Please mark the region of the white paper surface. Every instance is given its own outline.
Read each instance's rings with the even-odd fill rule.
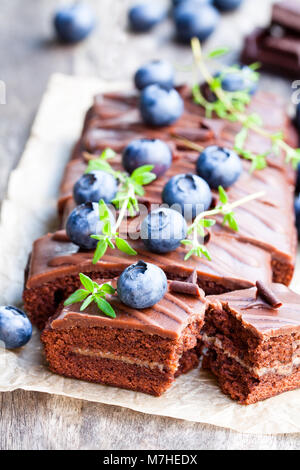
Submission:
[[[9,182],[8,195],[2,206],[0,229],[0,304],[21,304],[24,270],[33,240],[55,227],[57,194],[63,171],[69,157],[72,146],[80,132],[84,115],[96,92],[113,89],[118,90],[126,88],[126,84],[110,84],[101,82],[96,79],[78,78],[55,74],[51,79],[32,129],[32,133],[18,167],[12,174]],[[98,402],[122,406],[146,413],[166,416],[211,424],[249,433],[271,434],[300,432],[300,390],[289,392],[254,405],[242,406],[232,401],[221,392],[213,377],[206,372],[195,370],[178,378],[170,389],[161,397],[157,398],[138,393],[60,377],[51,373],[46,367],[38,332],[34,330],[33,338],[25,347],[16,352],[7,351],[0,346],[0,391],[11,391],[18,388],[62,395]],[[295,291],[300,285],[300,268],[296,273],[293,285]]]

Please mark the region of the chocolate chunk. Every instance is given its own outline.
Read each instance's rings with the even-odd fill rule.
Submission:
[[[185,294],[194,296],[204,300],[205,296],[204,291],[200,289],[198,285],[190,282],[176,281],[171,281],[169,284],[169,291],[171,292]]]
[[[285,0],[274,4],[272,10],[272,22],[290,30],[300,33],[300,4],[299,0]]]
[[[264,301],[272,307],[274,308],[278,308],[282,306],[282,302],[278,299],[275,293],[263,282],[258,280],[256,283],[257,291],[257,295],[261,297]]]

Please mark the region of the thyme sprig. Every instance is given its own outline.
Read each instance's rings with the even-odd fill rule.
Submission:
[[[234,122],[238,122],[242,124],[242,128],[235,138],[235,149],[242,157],[252,161],[251,171],[265,168],[267,164],[266,156],[273,152],[276,154],[283,150],[286,158],[286,163],[291,163],[296,169],[300,161],[300,149],[294,149],[286,143],[281,132],[272,133],[264,129],[262,120],[260,116],[254,113],[250,114],[246,114],[246,107],[249,103],[251,99],[249,91],[233,92],[228,92],[222,89],[222,75],[215,77],[211,75],[205,64],[200,42],[197,38],[192,38],[191,45],[195,64],[201,73],[205,81],[217,99],[212,102],[207,101],[201,91],[200,87],[196,82],[192,89],[194,101],[205,109],[208,117],[215,113],[221,118]],[[257,155],[245,148],[245,142],[247,138],[249,130],[270,140],[270,151]],[[255,68],[256,64],[252,67]]]
[[[90,159],[85,172],[88,173],[94,170],[101,170],[112,174],[119,182],[118,192],[112,203],[119,211],[118,217],[116,223],[112,224],[110,211],[103,200],[99,200],[99,219],[103,222],[102,235],[92,234],[91,238],[98,240],[93,259],[93,264],[96,264],[104,255],[108,247],[113,249],[116,247],[121,251],[129,255],[136,255],[137,253],[129,244],[126,240],[122,239],[119,235],[119,228],[127,212],[130,217],[134,217],[139,211],[137,196],[143,196],[145,192],[143,186],[148,184],[156,179],[156,175],[151,172],[153,165],[144,165],[137,168],[129,175],[125,172],[117,171],[113,169],[107,160],[113,157],[111,149],[107,149],[96,159]]]
[[[82,273],[79,274],[81,283],[85,289],[78,289],[68,297],[64,303],[65,307],[66,306],[76,303],[83,302],[80,308],[80,312],[84,310],[93,302],[95,302],[99,309],[106,315],[112,318],[116,318],[115,311],[106,299],[106,295],[111,295],[115,293],[115,289],[108,283],[104,283],[100,285]]]
[[[197,216],[189,227],[187,233],[192,237],[181,241],[182,244],[191,247],[184,259],[187,260],[193,255],[200,257],[204,256],[209,260],[211,260],[211,256],[204,243],[200,243],[198,238],[199,236],[203,239],[205,236],[205,230],[215,224],[217,220],[209,218],[220,214],[223,215],[223,225],[228,225],[232,230],[237,232],[239,229],[234,210],[237,207],[245,204],[252,200],[262,197],[265,192],[259,192],[251,194],[231,203],[229,201],[228,196],[222,186],[218,186],[220,202],[214,209],[202,212]]]

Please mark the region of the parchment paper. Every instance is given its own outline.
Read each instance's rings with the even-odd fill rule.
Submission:
[[[33,240],[47,232],[55,222],[56,213],[55,206],[59,183],[72,146],[81,129],[84,114],[91,102],[93,95],[98,91],[126,88],[126,83],[110,84],[101,82],[96,79],[76,78],[55,74],[51,79],[32,129],[32,133],[18,167],[12,174],[9,182],[8,195],[2,206],[0,229],[0,304],[11,304],[20,305],[23,286],[23,273]],[[62,395],[103,403],[122,406],[146,413],[166,416],[211,424],[233,429],[240,432],[270,434],[300,432],[300,390],[289,392],[254,405],[242,406],[235,403],[221,392],[212,376],[205,372],[197,370],[178,378],[170,389],[162,397],[157,398],[138,393],[60,377],[50,373],[45,365],[38,331],[34,330],[33,338],[25,347],[16,352],[6,351],[0,344],[0,391],[11,391],[18,388]],[[294,288],[299,286],[300,268],[295,275]]]

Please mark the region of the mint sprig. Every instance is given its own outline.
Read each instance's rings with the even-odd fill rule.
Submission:
[[[295,170],[300,162],[300,149],[295,149],[288,145],[285,141],[282,133],[271,133],[264,129],[260,116],[246,113],[246,106],[250,103],[251,99],[250,90],[246,90],[241,92],[228,92],[222,89],[222,76],[228,74],[228,68],[225,68],[223,74],[217,77],[212,76],[206,66],[200,42],[197,38],[192,38],[191,45],[195,64],[200,71],[205,81],[216,98],[214,102],[208,102],[203,95],[198,84],[195,84],[192,89],[194,101],[205,109],[207,117],[211,117],[215,113],[218,117],[242,124],[242,128],[235,141],[235,149],[242,157],[252,161],[251,171],[265,168],[267,164],[266,156],[273,152],[277,155],[280,151],[284,152],[286,159],[286,163],[291,163]],[[270,140],[270,150],[263,154],[257,155],[245,148],[244,146],[249,130]],[[250,66],[253,72],[250,77],[255,82],[258,78],[258,74],[256,71],[258,65],[257,63]],[[214,58],[213,51],[209,57]],[[217,57],[218,53],[214,55]]]
[[[93,259],[93,264],[96,264],[104,255],[109,247],[112,249],[117,249],[129,255],[136,255],[137,253],[129,244],[127,241],[120,237],[118,230],[127,212],[130,217],[134,217],[139,211],[137,196],[144,196],[144,190],[143,186],[148,184],[156,179],[156,175],[151,172],[153,165],[144,165],[137,168],[129,175],[125,172],[117,171],[113,169],[107,160],[113,156],[109,149],[107,149],[96,159],[90,159],[85,173],[95,170],[103,170],[113,175],[119,182],[119,186],[117,194],[112,203],[119,211],[118,219],[114,225],[112,225],[108,208],[103,200],[99,200],[99,218],[103,222],[102,235],[92,234],[91,238],[98,240]]]
[[[94,254],[92,264],[96,264],[105,254],[108,248],[114,249],[116,247],[121,251],[129,255],[136,255],[137,253],[129,244],[128,242],[120,237],[117,229],[121,222],[120,216],[122,217],[120,213],[117,223],[113,226],[112,226],[109,212],[108,208],[103,200],[99,200],[99,219],[103,222],[102,235],[91,235],[91,238],[98,240],[98,242]],[[125,210],[126,208],[124,204]]]
[[[85,289],[78,289],[73,293],[65,300],[64,305],[67,306],[76,303],[83,302],[80,308],[80,312],[84,310],[93,302],[95,302],[99,309],[106,315],[112,318],[116,318],[115,311],[106,299],[106,295],[111,295],[115,293],[115,289],[108,283],[100,285],[95,282],[87,276],[82,273],[79,274],[81,283]]]
[[[205,257],[209,260],[211,260],[211,256],[204,243],[200,243],[198,237],[204,238],[206,229],[212,226],[216,223],[216,219],[208,218],[219,214],[223,215],[223,225],[228,225],[232,230],[237,232],[239,228],[234,211],[235,208],[255,199],[262,197],[265,193],[263,192],[254,193],[232,203],[229,202],[227,194],[221,185],[218,189],[219,193],[219,204],[214,209],[202,212],[195,218],[193,223],[189,226],[187,234],[192,237],[181,241],[182,244],[189,247],[190,249],[185,256],[184,260],[188,260],[193,255],[199,257]]]

